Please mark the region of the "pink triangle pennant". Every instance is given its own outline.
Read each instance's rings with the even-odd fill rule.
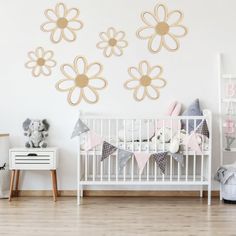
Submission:
[[[185,138],[184,143],[186,146],[190,147],[192,151],[195,151],[197,155],[201,155],[203,154],[201,149],[198,143],[197,138],[197,134],[194,132],[192,133]]]
[[[135,158],[137,162],[139,169],[140,174],[141,174],[146,164],[150,157],[150,154],[146,152],[134,152]]]
[[[85,150],[87,151],[98,145],[100,145],[103,141],[102,137],[101,137],[96,133],[94,131],[90,130],[89,132],[88,130],[87,139],[87,140],[85,144]]]

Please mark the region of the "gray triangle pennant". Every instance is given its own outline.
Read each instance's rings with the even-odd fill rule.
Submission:
[[[81,135],[81,134],[86,132],[90,130],[89,129],[85,123],[80,119],[79,118],[75,125],[71,138],[73,138],[77,136]]]
[[[150,156],[153,157],[157,165],[160,169],[163,175],[164,174],[165,174],[166,167],[167,161],[167,156],[168,152],[162,152],[158,153],[155,153]]]
[[[209,132],[206,120],[203,120],[199,126],[197,127],[196,132],[197,133],[198,133],[205,136],[209,138]]]
[[[119,171],[121,171],[124,167],[129,159],[130,159],[133,154],[133,153],[122,149],[118,149],[118,161]]]
[[[184,166],[184,157],[182,153],[170,153],[175,160],[181,164],[181,166]]]
[[[102,150],[102,154],[101,161],[103,161],[105,159],[117,150],[117,147],[116,147],[109,143],[105,141],[104,140]]]

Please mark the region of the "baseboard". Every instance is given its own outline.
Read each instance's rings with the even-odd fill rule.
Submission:
[[[84,196],[91,197],[197,197],[200,195],[199,191],[150,191],[124,190],[84,190]],[[35,197],[33,196],[42,197],[47,197],[52,196],[52,191],[48,190],[20,190],[18,194],[19,196],[30,197]],[[59,192],[59,196],[68,197],[75,197],[77,193],[77,191],[73,190],[60,190]],[[212,196],[214,197],[218,197],[219,195],[219,191],[212,191]],[[207,191],[204,191],[202,196],[206,197],[207,195]]]

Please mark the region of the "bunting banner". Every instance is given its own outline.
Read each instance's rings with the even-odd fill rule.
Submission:
[[[79,118],[75,125],[71,138],[73,138],[82,134],[83,133],[88,132],[90,130],[84,122],[80,119]]]
[[[135,159],[136,159],[140,175],[143,171],[150,157],[153,157],[157,165],[160,169],[162,174],[165,174],[167,162],[167,155],[171,155],[177,162],[184,166],[184,155],[180,152],[176,153],[172,153],[168,151],[166,151],[155,153],[150,153],[143,151],[132,152],[127,150],[121,149],[113,145],[108,142],[104,141],[102,137],[92,130],[90,130],[86,124],[79,118],[74,128],[71,138],[81,135],[81,138],[85,137],[85,143],[84,150],[88,151],[97,146],[98,145],[102,144],[102,154],[101,161],[102,161],[111,155],[118,150],[117,154],[119,170],[120,172],[125,167],[130,158],[134,155]],[[193,151],[195,151],[198,156],[203,154],[200,146],[198,142],[198,138],[199,134],[204,135],[209,138],[209,132],[206,120],[203,120],[199,126],[189,135],[184,138],[183,143]],[[224,150],[230,150],[232,144],[236,139],[235,137],[226,136],[226,142],[227,146]]]
[[[132,157],[133,153],[122,149],[118,149],[118,159],[119,171],[121,171],[124,167],[129,159]]]
[[[167,156],[168,152],[162,152],[158,153],[155,153],[150,156],[153,157],[157,165],[160,169],[163,175],[164,174],[165,174],[166,167],[167,161]]]
[[[227,136],[225,136],[226,140],[226,148],[225,149],[226,151],[230,151],[231,150],[231,146],[235,140],[235,137]]]
[[[139,168],[139,172],[140,174],[142,173],[145,166],[150,157],[150,154],[146,152],[134,152],[134,155],[137,162]]]
[[[87,134],[87,139],[84,147],[85,151],[88,151],[100,144],[104,142],[103,141],[102,136],[101,138],[98,134],[91,130],[89,130]]]
[[[203,154],[201,149],[198,143],[197,136],[195,132],[192,132],[191,134],[185,137],[184,142],[185,145],[191,148],[191,150],[196,152],[197,155],[201,155]]]
[[[195,132],[205,136],[209,138],[209,133],[208,126],[206,120],[203,120],[200,124],[195,131]]]
[[[179,163],[182,165],[180,166],[184,166],[184,158],[183,154],[179,152],[180,153],[170,153],[175,160]]]
[[[102,154],[101,161],[102,161],[115,152],[118,148],[109,143],[105,141],[104,140],[102,150]]]

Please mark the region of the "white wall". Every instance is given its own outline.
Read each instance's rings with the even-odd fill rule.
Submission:
[[[193,99],[200,98],[203,107],[211,109],[214,114],[213,172],[219,164],[219,143],[217,121],[218,100],[217,87],[217,52],[222,51],[233,55],[236,50],[236,12],[236,0],[200,0],[196,1],[190,0],[163,1],[172,9],[181,9],[185,14],[184,23],[189,29],[188,35],[182,39],[180,49],[173,53],[163,50],[157,55],[150,54],[146,47],[146,42],[137,38],[135,32],[142,24],[140,17],[140,13],[145,10],[152,10],[156,0],[121,0],[117,1],[105,0],[96,1],[92,0],[68,0],[64,1],[68,7],[78,6],[81,12],[80,18],[84,23],[84,27],[78,34],[77,40],[72,43],[62,42],[55,45],[49,41],[49,34],[43,32],[38,28],[45,21],[44,10],[53,7],[58,1],[36,0],[0,0],[0,11],[1,32],[0,41],[0,106],[1,110],[0,119],[0,130],[11,134],[11,147],[23,146],[25,141],[22,130],[22,123],[26,117],[35,118],[47,118],[51,124],[49,144],[60,148],[59,189],[76,189],[76,141],[69,139],[79,110],[95,112],[162,114],[169,103],[174,100],[180,101],[185,105],[190,104]],[[100,92],[100,101],[94,105],[82,103],[77,107],[70,107],[66,100],[66,94],[56,91],[55,82],[62,78],[59,68],[62,63],[71,63],[76,55],[85,55],[90,62],[99,61],[104,65],[104,77],[108,80],[109,88]],[[131,92],[123,89],[123,83],[128,79],[127,68],[138,63],[144,59],[149,61],[152,65],[159,64],[164,67],[164,76],[168,83],[166,87],[162,89],[160,99],[156,101],[146,100],[139,103],[133,100]],[[27,52],[39,46],[53,50],[58,64],[50,78],[45,77],[33,78],[28,70],[23,66],[27,59]],[[96,48],[96,44],[99,40],[98,34],[111,26],[125,31],[129,42],[129,46],[122,57],[108,58],[103,57],[101,51]],[[50,189],[50,177],[39,173],[26,173],[23,186],[24,189]]]

